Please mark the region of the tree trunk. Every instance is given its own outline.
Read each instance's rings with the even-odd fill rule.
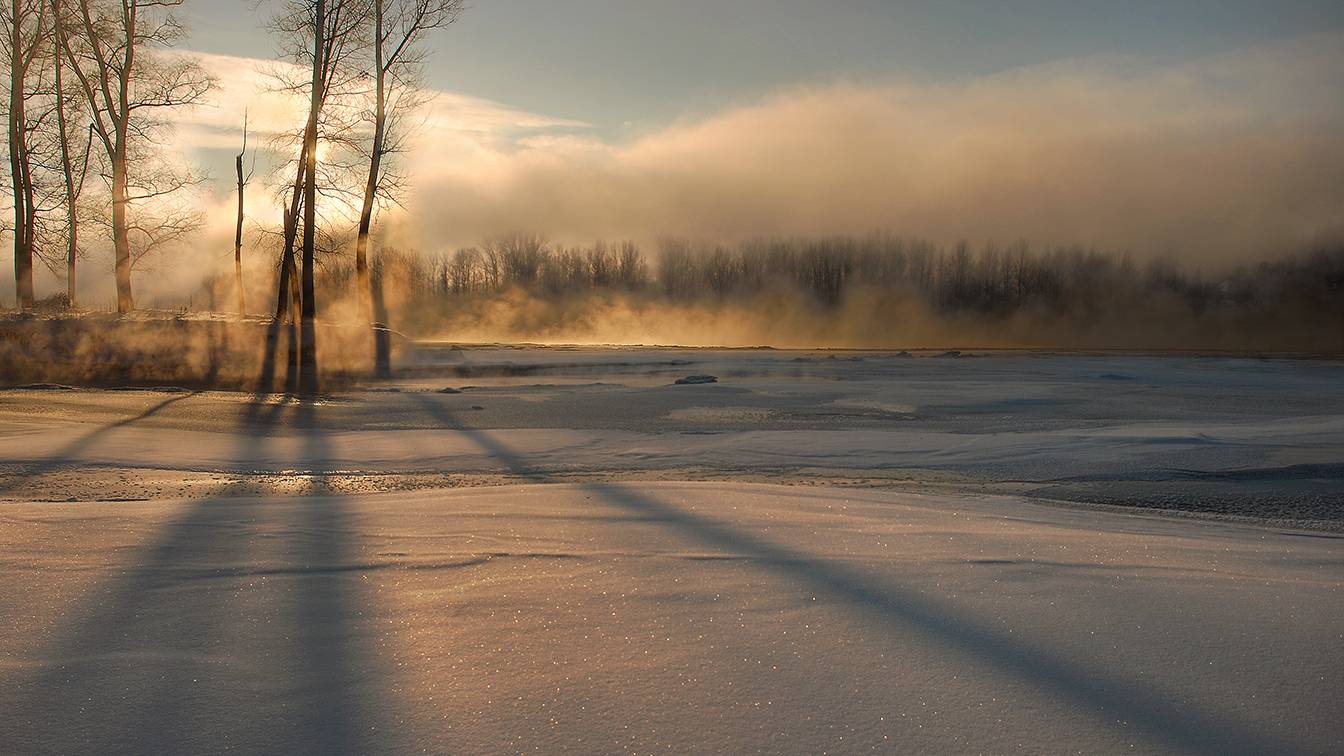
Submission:
[[[77,307],[76,264],[78,245],[78,228],[74,210],[72,206],[68,211],[70,228],[68,236],[67,261],[67,309],[74,311]]]
[[[357,237],[356,254],[357,295],[365,321],[371,325],[373,341],[375,375],[385,376],[390,373],[385,315],[382,311],[380,292],[374,292],[375,282],[369,271],[369,254],[372,217],[375,206],[386,136],[386,69],[383,46],[383,0],[374,0],[375,90],[375,113],[373,142]]]
[[[288,322],[286,390],[292,392],[297,388],[299,362],[296,324],[299,296],[294,255],[297,230],[297,220],[302,194],[303,179],[306,165],[305,153],[301,154],[289,206],[283,209],[283,245],[278,278],[275,315],[268,330],[260,384],[263,390],[270,391],[273,385],[276,359],[278,355],[279,337],[282,326]]]
[[[301,208],[303,181],[306,165],[306,151],[301,154],[289,208],[284,208],[283,229],[283,242],[280,273],[278,284],[275,317],[277,321],[283,320],[289,313],[292,295],[297,293],[294,290],[296,272],[294,256],[297,234],[298,213]],[[297,304],[297,296],[292,297]]]
[[[131,285],[131,256],[127,218],[127,163],[124,147],[124,138],[119,138],[118,154],[113,158],[111,186],[115,276],[118,313],[130,312],[134,307]]]
[[[132,258],[131,254],[127,213],[128,205],[128,150],[131,86],[131,75],[135,64],[138,5],[134,3],[123,3],[123,12],[126,42],[118,84],[118,115],[114,119],[116,136],[112,158],[112,220],[118,312],[125,313],[134,309],[131,281]]]
[[[244,152],[239,154],[236,158],[235,164],[237,177],[237,186],[238,196],[235,241],[235,284],[238,313],[240,317],[246,315],[244,284],[241,260],[244,216],[244,196],[245,184],[243,172],[243,159],[246,149],[246,128],[245,126],[244,145]]]
[[[55,68],[55,84],[57,99],[57,116],[62,167],[65,181],[68,232],[67,237],[67,308],[72,310],[76,308],[77,287],[76,282],[76,262],[78,250],[78,223],[77,204],[80,192],[76,188],[74,167],[71,158],[66,110],[66,100],[64,83],[61,46],[58,40],[55,46],[53,59]]]
[[[374,0],[375,108],[374,131],[370,162],[359,222],[356,250],[356,272],[357,296],[366,322],[373,323],[371,278],[369,274],[368,255],[372,218],[380,176],[380,170],[386,130],[386,104],[385,81],[386,75],[383,45],[383,18],[384,0]]]
[[[326,0],[316,0],[314,20],[314,50],[311,89],[310,110],[304,138],[304,161],[305,169],[303,198],[304,232],[303,237],[300,354],[300,390],[307,394],[315,393],[319,388],[315,320],[316,311],[315,304],[314,277],[316,230],[316,161],[318,120],[324,98],[322,74],[327,53],[326,38]]]
[[[35,303],[34,298],[32,265],[33,239],[30,180],[26,143],[25,82],[26,67],[23,60],[22,17],[19,0],[11,2],[11,33],[9,43],[10,61],[10,89],[8,121],[8,142],[14,209],[14,263],[16,302],[23,311],[31,310]]]
[[[300,390],[303,378],[301,366],[300,347],[300,331],[299,327],[300,313],[298,276],[294,268],[294,263],[291,258],[290,265],[290,308],[286,319],[288,338],[287,348],[286,391],[293,394]]]
[[[377,163],[380,161],[377,152],[382,125],[380,122],[375,128],[375,152],[371,160],[371,165],[363,203],[357,235],[355,269],[356,267],[356,295],[360,303],[360,310],[366,322],[373,322],[373,314],[371,306],[371,279],[369,271],[369,254],[372,212],[375,199]]]

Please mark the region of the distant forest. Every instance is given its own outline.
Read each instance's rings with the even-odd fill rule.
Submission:
[[[847,346],[891,346],[916,329],[926,338],[994,344],[1339,350],[1344,347],[1344,247],[1259,262],[1216,273],[1186,268],[1169,258],[1138,261],[1130,256],[1072,247],[1037,250],[1024,243],[973,248],[964,243],[947,246],[894,236],[753,239],[729,246],[665,237],[650,255],[631,242],[570,246],[551,244],[538,235],[515,234],[438,256],[385,250],[378,260],[376,275],[392,303],[391,324],[415,331],[464,331],[506,338],[563,339],[605,329],[599,318],[653,316],[661,308],[708,309],[728,317],[754,319],[763,339],[776,342],[782,328],[803,328],[798,338],[827,338]],[[354,270],[340,263],[323,266],[323,289],[347,291]],[[715,324],[701,318],[705,341],[716,342]],[[740,333],[747,327],[740,322],[720,324]]]

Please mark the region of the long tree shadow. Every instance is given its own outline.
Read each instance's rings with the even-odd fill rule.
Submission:
[[[36,672],[25,679],[6,678],[0,688],[0,752],[180,753],[225,751],[307,753],[367,752],[387,730],[376,725],[374,713],[383,703],[366,682],[380,678],[354,648],[351,619],[359,611],[341,566],[353,552],[346,517],[336,500],[327,498],[326,469],[308,470],[316,498],[273,502],[234,499],[236,485],[226,486],[211,497],[186,504],[139,549],[137,558],[107,584],[95,586],[84,607],[37,653]],[[252,419],[239,439],[239,453],[264,447],[282,418],[280,409],[248,407],[241,419]],[[281,403],[294,408],[305,434],[307,459],[326,460],[326,441],[309,405]],[[249,566],[268,555],[280,564],[267,578]],[[353,698],[356,684],[363,682],[364,706]],[[357,681],[356,669],[368,673]]]
[[[297,521],[303,532],[294,555],[295,564],[304,571],[304,595],[291,608],[293,626],[303,629],[304,642],[295,647],[297,665],[315,703],[305,711],[303,726],[316,753],[367,753],[371,748],[390,749],[397,732],[387,726],[382,707],[388,702],[374,692],[380,674],[370,667],[373,657],[357,647],[355,636],[370,629],[354,627],[361,620],[367,603],[360,597],[363,574],[350,566],[358,563],[357,545],[353,541],[354,525],[343,496],[332,488],[330,480],[332,451],[312,401],[299,402],[294,420],[305,441],[303,458],[311,462],[308,495],[300,504],[302,512]]]
[[[1083,666],[1048,649],[1000,632],[945,602],[874,577],[836,561],[768,541],[752,533],[665,503],[624,484],[590,483],[582,486],[609,504],[648,521],[660,523],[693,540],[752,559],[759,566],[808,587],[817,594],[858,609],[876,622],[905,630],[913,630],[935,642],[986,667],[1011,674],[1046,693],[1089,711],[1103,726],[1129,729],[1187,753],[1293,753],[1292,745],[1271,734],[1259,732],[1234,719],[1206,712],[1174,696],[1106,669]],[[444,404],[427,395],[412,396],[429,415],[449,429],[461,433],[516,474],[534,481],[546,481],[546,473],[528,464],[525,459],[489,432],[464,425]]]
[[[5,480],[0,481],[0,493],[13,490],[36,477],[64,468],[76,466],[79,461],[79,456],[97,442],[117,430],[152,417],[172,405],[199,394],[199,390],[166,398],[135,415],[99,427],[75,439],[54,453],[42,459],[23,464],[16,470],[7,474]]]

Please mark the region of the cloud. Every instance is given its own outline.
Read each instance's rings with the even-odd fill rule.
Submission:
[[[217,85],[204,105],[171,114],[178,131],[176,142],[186,150],[226,150],[236,152],[240,141],[245,112],[252,131],[264,138],[293,133],[301,128],[306,115],[307,101],[303,95],[277,90],[277,75],[289,80],[304,81],[305,74],[289,62],[184,51],[170,54],[192,56],[217,79]],[[475,142],[499,149],[503,140],[547,130],[584,129],[588,124],[524,111],[485,99],[450,92],[430,91],[428,103],[416,115],[436,144]]]
[[[389,219],[421,247],[433,250],[474,243],[484,236],[519,229],[542,231],[561,241],[619,237],[647,240],[665,232],[726,240],[754,235],[860,233],[881,229],[943,241],[1027,240],[1233,261],[1316,243],[1344,230],[1344,101],[1337,96],[1337,82],[1344,78],[1344,35],[1326,33],[1179,63],[1120,57],[1088,57],[951,82],[840,82],[789,89],[698,121],[676,123],[625,142],[605,142],[587,123],[558,119],[455,93],[437,91],[417,118],[420,125],[405,163],[415,187],[404,210]],[[291,132],[303,117],[302,99],[275,92],[267,72],[290,64],[205,54],[199,58],[221,81],[212,105],[181,115],[178,139],[185,149],[236,151],[244,108],[256,134]],[[254,191],[250,217],[276,216],[270,194]],[[228,209],[228,181],[220,181],[220,210]]]
[[[250,149],[263,152],[258,171],[259,179],[281,156],[272,153],[275,138],[292,134],[302,128],[308,103],[302,95],[279,90],[277,75],[289,80],[303,81],[303,73],[293,64],[281,61],[182,51],[167,54],[194,57],[218,82],[203,105],[168,113],[174,129],[172,142],[164,147],[185,159],[205,164],[215,178],[215,195],[206,209],[211,228],[208,235],[232,235],[233,203],[233,157],[240,149],[245,116],[249,132]],[[428,158],[436,166],[485,166],[495,163],[535,135],[588,129],[588,123],[527,112],[485,99],[450,92],[430,91],[426,102],[411,119],[416,126],[416,151],[405,161],[413,167]],[[248,194],[247,217],[277,224],[281,212],[271,192],[254,190]]]
[[[624,144],[608,144],[585,132],[529,134],[467,155],[430,128],[414,161],[420,188],[408,219],[426,246],[463,244],[488,234],[519,228],[540,230],[561,239],[685,234],[723,239],[764,234],[861,233],[879,228],[946,241],[1026,238],[1039,243],[1078,243],[1145,254],[1173,253],[1228,260],[1281,251],[1337,233],[1344,227],[1344,105],[1336,84],[1344,77],[1344,35],[1321,35],[1176,65],[1110,57],[1069,61],[950,83],[838,83],[792,89],[698,122],[675,124]]]

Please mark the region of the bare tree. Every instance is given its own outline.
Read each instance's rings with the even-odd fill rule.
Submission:
[[[324,112],[332,95],[344,91],[352,80],[350,62],[361,54],[365,46],[369,14],[369,0],[291,0],[273,25],[288,45],[289,57],[308,64],[311,74],[307,89],[309,104],[293,195],[286,211],[286,258],[292,259],[298,214],[301,210],[303,230],[301,251],[299,389],[306,393],[316,392],[319,386],[316,339],[315,258],[318,245],[317,210],[319,176],[318,145]],[[282,258],[280,311],[287,294],[285,269],[290,263]]]
[[[429,31],[450,25],[459,15],[463,6],[462,0],[372,0],[373,30],[373,82],[372,141],[368,157],[368,168],[356,242],[356,293],[366,320],[375,326],[374,335],[375,370],[382,375],[390,369],[386,331],[382,327],[385,316],[376,306],[381,300],[380,292],[373,291],[374,281],[369,272],[369,245],[374,210],[379,199],[389,200],[387,182],[391,175],[385,171],[384,158],[401,150],[406,132],[395,127],[420,101],[424,53],[417,45]]]
[[[335,41],[327,37],[328,23],[327,0],[316,0],[313,6],[313,51],[309,117],[304,131],[303,152],[303,220],[304,224],[301,297],[300,388],[304,393],[315,393],[318,387],[315,323],[316,312],[315,291],[316,185],[318,125],[327,95],[324,74]]]
[[[235,158],[235,164],[237,184],[237,209],[235,239],[235,284],[238,312],[239,316],[245,316],[246,309],[244,283],[241,258],[242,250],[244,215],[244,198],[245,188],[252,176],[252,170],[244,175],[244,161],[247,152],[248,132],[248,120],[245,112],[242,147],[240,152]]]
[[[21,309],[28,310],[34,306],[33,263],[38,206],[34,184],[32,159],[29,138],[32,128],[27,110],[31,94],[28,87],[30,73],[42,50],[49,30],[48,5],[42,0],[8,0],[0,11],[0,21],[4,26],[4,49],[10,75],[9,80],[8,145],[14,217],[13,227],[16,298]]]
[[[187,172],[146,158],[144,145],[164,123],[153,113],[166,109],[193,105],[201,101],[213,84],[212,78],[191,58],[156,54],[156,49],[172,45],[186,33],[172,13],[184,0],[73,0],[75,25],[80,33],[80,45],[65,43],[62,48],[85,96],[96,136],[107,158],[111,199],[110,230],[114,246],[118,312],[134,309],[130,276],[135,260],[181,237],[195,227],[200,217],[185,208],[168,209],[162,218],[133,220],[128,212],[132,205],[151,200],[161,202],[198,181]],[[131,173],[132,161],[138,169]]]
[[[94,131],[91,122],[87,126],[82,155],[76,169],[76,157],[72,150],[70,125],[72,110],[76,118],[82,117],[88,110],[71,101],[64,76],[65,63],[62,48],[68,41],[67,18],[62,0],[51,0],[53,11],[53,61],[57,124],[57,136],[64,187],[64,203],[66,211],[66,254],[67,308],[74,309],[77,304],[76,262],[79,252],[79,220],[78,205],[87,177],[93,145]]]

